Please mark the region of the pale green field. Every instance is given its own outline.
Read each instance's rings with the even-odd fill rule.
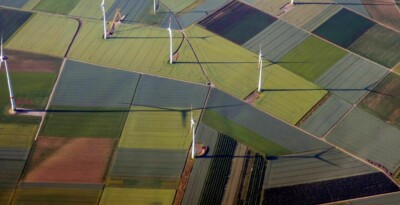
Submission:
[[[69,15],[83,17],[89,18],[102,19],[102,14],[100,6],[101,2],[102,1],[96,0],[81,0],[69,14]],[[116,0],[107,0],[105,3],[105,7],[106,13]]]
[[[115,188],[107,187],[104,191],[100,201],[100,205],[130,205],[134,202],[135,205],[169,205],[173,203],[174,198],[175,194],[175,190],[167,189],[147,189],[125,188]]]
[[[195,0],[159,0],[173,12],[176,13],[180,11],[189,6],[195,2],[197,1]]]
[[[22,148],[30,148],[34,136],[37,131],[38,125],[26,124],[0,124],[0,147],[5,148],[3,147]]]
[[[327,94],[327,91],[312,83],[304,79],[277,65],[265,67],[263,75],[264,80],[262,88],[267,90],[262,92],[259,98],[255,102],[256,107],[266,111],[271,114],[276,116],[292,124],[296,124],[316,103]]]
[[[393,68],[394,72],[395,72],[399,74],[400,74],[400,63],[399,63]]]
[[[23,7],[23,9],[31,10],[42,0],[29,0]]]
[[[253,53],[224,39],[213,34],[199,27],[192,27],[187,31],[191,43],[192,43],[209,78],[216,87],[238,98],[243,99],[248,96],[251,92],[257,89],[259,72],[257,67],[258,57]],[[325,95],[326,91],[306,80],[277,65],[269,65],[269,62],[264,61],[264,77],[263,89],[274,89],[276,90],[263,92],[263,93],[256,103],[257,107],[286,121],[294,124]],[[280,89],[289,89],[287,90],[278,90]]]
[[[78,26],[78,22],[74,20],[63,17],[57,16],[38,13],[27,22],[12,38],[6,45],[6,48],[17,50],[27,51],[37,53],[60,57],[64,56],[71,41],[76,31]]]
[[[107,66],[114,67],[166,77],[188,81],[202,83],[206,82],[205,78],[197,62],[193,53],[188,44],[185,41],[180,49],[178,63],[171,65],[168,63],[169,59],[169,39],[168,30],[143,26],[138,24],[132,25],[123,24],[118,27],[113,37],[107,40],[102,39],[102,35],[103,29],[101,21],[89,20],[84,20],[82,28],[75,42],[69,55],[70,58]],[[173,49],[177,49],[182,39],[182,35],[178,32],[173,31]]]
[[[190,112],[171,111],[160,109],[141,107],[138,106],[133,108],[129,115],[121,136],[119,144],[119,147],[132,148],[155,149],[188,149],[192,140],[190,130]],[[194,111],[194,117],[196,122],[198,121],[199,111]]]

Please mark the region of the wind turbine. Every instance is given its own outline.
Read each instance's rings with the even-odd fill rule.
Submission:
[[[102,11],[103,15],[103,19],[104,33],[104,39],[107,39],[107,35],[106,20],[105,5],[105,0],[103,0],[101,4]]]
[[[171,18],[170,16],[168,31],[169,31],[170,43],[170,64],[173,64],[173,56],[172,41],[172,37],[171,22]]]
[[[195,131],[196,127],[195,124],[196,126],[193,116],[193,110],[191,107],[191,122],[192,138],[192,159],[196,158],[195,157],[195,148],[196,150],[195,143]]]
[[[294,0],[291,0],[291,4],[294,5],[295,4]]]
[[[258,61],[259,65],[259,79],[258,88],[258,92],[261,92],[262,82],[262,55],[261,46],[260,44],[259,57],[259,63]]]
[[[156,0],[153,0],[153,14],[156,14]]]
[[[12,88],[11,81],[8,69],[7,61],[8,57],[4,55],[3,48],[3,39],[1,36],[1,42],[0,65],[0,70],[1,68],[1,64],[4,62],[6,72],[7,80],[9,91],[11,107],[12,111],[16,112],[16,105]]]

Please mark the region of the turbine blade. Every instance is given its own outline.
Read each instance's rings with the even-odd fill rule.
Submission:
[[[0,61],[0,69],[1,71],[2,64]]]
[[[1,54],[0,55],[2,59],[3,57],[3,37],[1,37]],[[3,61],[3,59],[0,60]]]
[[[171,29],[171,25],[172,17],[170,15],[169,24],[169,29]]]

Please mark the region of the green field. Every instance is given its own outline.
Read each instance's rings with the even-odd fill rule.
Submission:
[[[261,153],[269,155],[280,155],[292,153],[285,148],[278,145],[272,142],[267,140],[261,136],[251,130],[244,127],[222,116],[215,112],[211,111],[206,111],[201,121],[208,126],[213,128],[226,135],[230,136],[239,142],[247,145],[253,149]]]
[[[78,4],[75,7],[69,14],[69,15],[83,17],[89,18],[102,19],[102,12],[100,7],[101,1],[95,0],[80,0]],[[107,0],[105,3],[105,10],[108,11],[111,7],[115,1],[116,0]],[[109,19],[107,20],[112,20],[110,19]]]
[[[38,125],[20,124],[0,124],[0,147],[3,148],[7,147],[20,148],[30,148],[31,145],[38,128]]]
[[[93,189],[80,189],[58,188],[51,187],[49,188],[45,188],[39,187],[41,188],[19,188],[16,193],[14,197],[13,204],[24,205],[41,205],[46,204],[69,205],[77,205],[75,204],[84,205],[90,205],[97,204],[99,200],[101,194],[101,190]]]
[[[82,0],[61,0],[63,1],[55,0],[41,0],[34,8],[34,10],[42,11],[52,13],[60,14],[65,15],[69,13],[70,11],[74,9],[74,7]],[[86,1],[88,0],[83,0]]]
[[[167,205],[172,204],[175,194],[175,190],[165,189],[146,189],[124,188],[118,188],[106,187],[101,198],[100,205],[131,205],[133,201],[135,205]]]
[[[338,61],[345,56],[347,52],[313,36],[311,36],[301,44],[295,48],[285,56],[279,60],[281,66],[307,79],[307,80],[314,81]]]
[[[118,28],[112,38],[108,40],[102,39],[102,25],[101,21],[85,20],[82,28],[75,42],[69,55],[70,58],[98,64],[121,68],[134,71],[149,73],[155,75],[194,82],[205,83],[206,81],[192,51],[185,41],[180,49],[178,62],[171,66],[168,62],[169,58],[169,39],[167,30],[149,27],[137,24],[133,25],[123,24]],[[174,40],[174,49],[178,48],[179,45],[182,40],[182,35],[178,32],[173,32]]]
[[[316,104],[324,97],[327,91],[323,89],[277,65],[267,66],[264,70],[263,76],[264,78],[262,89],[265,89],[255,101],[255,106],[291,124],[295,124]]]
[[[3,42],[7,42],[7,41],[13,34],[16,31],[31,17],[32,13],[24,12],[21,11],[4,9],[0,8],[0,17],[1,21],[0,26],[0,31],[2,35],[3,41]]]
[[[86,107],[58,106],[51,106],[47,115],[41,131],[41,136],[66,137],[106,137],[115,138],[119,137],[125,122],[126,116],[128,112],[127,108],[118,109]]]
[[[400,46],[400,35],[399,33],[377,24],[365,33],[356,41],[349,47],[350,50],[374,61],[386,67],[390,68],[394,66],[399,62],[400,56],[400,52],[397,51]]]
[[[33,16],[19,31],[19,32],[12,37],[10,41],[7,42],[6,47],[11,49],[29,51],[34,53],[47,54],[53,56],[57,56],[61,57],[65,55],[68,47],[69,46],[78,26],[78,22],[74,20],[65,17],[42,14],[38,13]]]
[[[182,10],[187,7],[196,2],[196,0],[161,0],[161,3],[165,4],[166,7],[173,12],[176,13]]]
[[[188,149],[191,142],[190,127],[190,112],[172,111],[166,109],[146,108],[147,107],[134,106],[127,119],[126,125],[123,130],[120,141],[119,147],[131,148],[164,149]],[[195,111],[194,115],[196,122],[199,115],[199,111]]]

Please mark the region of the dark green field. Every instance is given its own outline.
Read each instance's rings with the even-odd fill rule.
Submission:
[[[314,29],[313,33],[334,43],[342,47],[346,48],[352,44],[356,40],[369,29],[375,25],[374,22],[364,17],[346,9],[343,9],[337,13],[332,17],[315,30]]]
[[[41,0],[35,7],[34,9],[36,10],[48,12],[53,13],[66,15],[75,8],[75,7],[79,2],[81,0],[61,0],[63,1],[55,0]]]
[[[3,37],[3,41],[6,42],[13,33],[18,30],[19,27],[25,23],[28,18],[32,15],[32,13],[6,9],[0,8],[0,33],[1,33]],[[0,0],[0,4],[1,4],[1,0]]]

